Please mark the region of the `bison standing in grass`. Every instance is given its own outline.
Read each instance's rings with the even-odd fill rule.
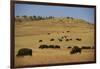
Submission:
[[[85,49],[91,49],[91,47],[89,46],[83,46],[80,48]]]
[[[70,54],[81,53],[82,49],[77,46],[74,46],[71,51]]]
[[[76,38],[77,41],[81,41],[83,39],[79,38]]]
[[[55,45],[55,48],[60,48],[60,46],[59,45]]]
[[[26,55],[32,56],[32,49],[27,48],[23,48],[19,50],[16,56],[28,56]]]
[[[39,42],[42,42],[44,40],[39,40]]]
[[[49,45],[49,48],[54,48],[54,45]]]
[[[51,40],[50,38],[50,41],[54,41],[53,37]]]
[[[66,48],[70,49],[73,47],[69,46]]]
[[[61,42],[62,42],[62,39],[57,39]]]
[[[51,49],[49,48],[54,49],[59,49],[61,47],[58,45],[40,45],[40,47],[38,48],[45,49],[43,48],[47,49],[45,48]]]
[[[48,45],[40,45],[40,47],[38,48],[45,49],[43,48],[48,48]]]

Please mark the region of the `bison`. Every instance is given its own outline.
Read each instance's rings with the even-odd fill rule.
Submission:
[[[69,46],[66,48],[70,49],[73,48]]]
[[[54,41],[53,37],[50,41]]]
[[[72,40],[71,38],[70,40]]]
[[[47,34],[50,35],[50,33]]]
[[[57,39],[61,42],[62,42],[62,39]]]
[[[69,39],[66,39],[66,41],[69,41]]]
[[[43,48],[48,48],[48,45],[40,45],[40,47],[38,48],[45,49]]]
[[[17,55],[15,56],[28,56],[26,55],[32,56],[32,49],[27,48],[23,48],[19,50]]]
[[[76,38],[77,41],[81,41],[83,39],[79,38]]]
[[[80,47],[83,49],[91,49],[91,47],[87,46],[88,47],[85,46]]]
[[[71,31],[67,31],[65,32],[69,32]]]
[[[42,40],[39,40],[39,42],[42,42]]]
[[[49,48],[54,48],[54,45],[49,45]]]
[[[60,48],[60,46],[59,45],[55,45],[55,48]]]
[[[71,51],[70,54],[81,53],[82,49],[77,46],[74,46]]]

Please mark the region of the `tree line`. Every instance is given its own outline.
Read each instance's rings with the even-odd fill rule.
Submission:
[[[15,19],[16,21],[21,22],[25,20],[26,21],[40,20],[51,19],[56,18],[53,16],[47,16],[49,17],[45,16],[47,17],[39,16],[29,16],[23,15],[25,16],[16,16]]]
[[[29,21],[40,20],[53,19],[57,17],[51,16],[44,16],[46,17],[42,16],[34,16],[36,15],[32,16],[28,16],[24,15],[25,16],[15,16],[15,21],[21,22],[24,21]],[[71,19],[75,19],[72,17],[66,17],[64,18]]]

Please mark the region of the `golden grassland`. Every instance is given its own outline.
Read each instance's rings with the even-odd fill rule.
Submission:
[[[81,47],[84,46],[89,46],[93,47],[94,45],[94,26],[93,24],[89,24],[85,22],[80,21],[76,19],[72,20],[67,19],[63,18],[54,18],[56,19],[51,19],[35,21],[31,21],[15,22],[15,66],[19,66],[32,65],[49,64],[64,63],[81,62],[95,61],[94,60],[94,49],[84,50],[83,49],[81,54],[70,54],[71,49],[67,49],[68,46],[72,46],[70,47],[77,46]],[[32,50],[32,56],[17,57],[16,54],[17,54],[19,49],[21,49],[22,48],[31,48]],[[39,49],[39,46],[43,44],[50,45],[60,45],[61,48],[59,49]],[[63,41],[61,42],[57,40],[63,36],[67,36],[68,39],[73,39],[70,41],[65,41],[65,39],[61,40]],[[81,41],[77,41],[76,38],[80,38],[82,39]],[[51,37],[52,38],[56,39],[54,41],[50,41]],[[43,40],[43,42],[39,42],[39,40]],[[70,32],[67,32],[68,31]],[[48,34],[49,33],[51,34]]]

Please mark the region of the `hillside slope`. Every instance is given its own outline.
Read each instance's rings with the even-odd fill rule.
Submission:
[[[84,46],[89,47],[94,47],[94,25],[92,24],[90,24],[83,20],[77,19],[73,19],[59,18],[55,18],[53,19],[42,20],[36,21],[29,21],[15,22],[15,53],[17,54],[19,49],[24,48],[31,48],[33,51],[33,56],[31,57],[27,57],[21,58],[15,57],[16,63],[15,61],[16,66],[27,65],[27,64],[31,65],[40,64],[62,63],[69,63],[73,61],[73,62],[77,62],[92,61],[94,60],[94,50],[85,50],[85,53],[83,49],[83,53],[80,55],[74,55],[74,56],[69,54],[70,50],[66,48],[69,46],[72,47],[76,46],[80,47]],[[42,44],[49,45],[58,45],[62,48],[58,49],[39,49],[40,45],[44,45]],[[39,60],[40,55],[43,60],[40,60],[40,58]],[[60,38],[63,41],[59,41]],[[42,42],[39,42],[39,40],[42,40]],[[75,58],[69,58],[73,56]],[[76,39],[81,39],[80,41]],[[54,39],[52,42],[51,39]],[[32,59],[29,61],[28,60],[28,59]],[[28,62],[29,63],[27,63],[24,62]],[[25,64],[24,64],[22,63],[26,63]],[[67,38],[64,38],[65,37]],[[53,62],[50,62],[51,61]]]

